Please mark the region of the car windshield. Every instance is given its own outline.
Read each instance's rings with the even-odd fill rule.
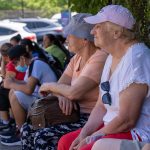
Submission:
[[[23,29],[28,32],[31,33],[33,33],[25,26],[24,25]]]
[[[15,30],[3,27],[0,26],[0,34],[1,36],[6,35],[10,35],[16,33],[18,31],[15,31]]]

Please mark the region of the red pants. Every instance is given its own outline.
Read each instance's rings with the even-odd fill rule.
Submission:
[[[70,147],[72,143],[80,133],[81,129],[74,131],[67,134],[61,137],[61,138],[58,143],[58,150],[69,150],[69,146]],[[110,134],[103,137],[101,138],[111,138],[120,139],[124,139],[133,140],[130,132],[125,132],[121,133],[115,134]],[[92,146],[93,146],[94,142],[91,143],[86,145],[81,148],[80,150],[91,150]]]

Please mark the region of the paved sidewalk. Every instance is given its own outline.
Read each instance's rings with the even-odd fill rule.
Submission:
[[[21,150],[21,146],[5,146],[0,143],[0,150]]]

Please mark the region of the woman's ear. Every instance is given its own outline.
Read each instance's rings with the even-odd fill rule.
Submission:
[[[83,44],[84,42],[84,46],[86,46],[88,42],[88,40],[86,39],[82,39],[84,40]]]
[[[116,39],[120,38],[123,32],[123,28],[122,27],[115,30],[113,35],[114,37],[114,39]]]

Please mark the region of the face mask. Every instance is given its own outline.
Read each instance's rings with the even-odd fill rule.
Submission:
[[[27,68],[27,66],[26,65],[22,66],[18,65],[16,68],[17,71],[20,72],[26,72]]]

